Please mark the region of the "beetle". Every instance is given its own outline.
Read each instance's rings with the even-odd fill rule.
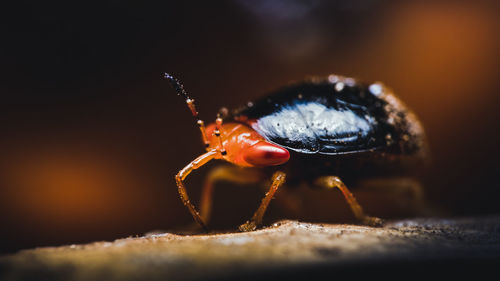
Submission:
[[[423,127],[415,115],[390,89],[380,82],[370,83],[360,82],[352,78],[336,75],[324,77],[313,77],[297,83],[293,83],[270,94],[222,115],[218,114],[214,123],[207,125],[199,118],[194,101],[187,93],[180,81],[165,72],[164,77],[169,81],[178,94],[184,98],[199,128],[206,152],[191,162],[177,173],[175,178],[181,200],[198,224],[206,230],[211,210],[213,185],[216,180],[227,180],[239,183],[253,183],[265,180],[266,174],[272,174],[271,186],[251,219],[239,227],[239,231],[252,231],[262,224],[262,218],[272,198],[287,178],[287,186],[295,186],[304,182],[312,186],[341,190],[354,215],[361,223],[369,225],[380,225],[382,220],[365,214],[362,208],[344,182],[352,182],[358,179],[386,174],[396,174],[423,161],[427,156],[427,147]],[[223,168],[211,173],[202,191],[201,214],[190,201],[184,182],[189,174],[214,159],[219,159],[245,169]]]

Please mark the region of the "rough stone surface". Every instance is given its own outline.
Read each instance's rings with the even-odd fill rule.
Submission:
[[[281,221],[267,228],[247,233],[234,233],[191,235],[179,235],[167,233],[120,239],[113,242],[98,242],[86,245],[74,245],[26,250],[0,258],[1,280],[201,280],[216,280],[227,279],[248,280],[263,279],[267,280],[314,277],[345,274],[351,276],[363,273],[385,274],[416,274],[432,269],[442,269],[442,273],[451,270],[458,272],[467,268],[478,267],[483,274],[500,262],[500,218],[464,219],[423,219],[389,222],[383,227],[377,228],[355,225],[315,224],[292,221]]]

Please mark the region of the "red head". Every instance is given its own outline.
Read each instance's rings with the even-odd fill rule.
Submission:
[[[213,158],[223,159],[236,165],[244,167],[258,167],[273,166],[283,164],[287,162],[290,156],[287,150],[266,140],[254,130],[248,126],[241,123],[232,123],[222,124],[222,119],[218,117],[215,124],[211,124],[205,129],[203,120],[196,121],[201,131],[203,140],[208,150],[216,150],[222,152]],[[179,95],[185,98],[187,104],[193,116],[198,118],[198,113],[194,104],[194,100],[189,97],[181,83],[176,78],[165,72],[165,78],[169,80],[172,85]],[[216,136],[217,126],[220,132],[220,138]]]
[[[271,143],[267,141],[259,134],[255,130],[244,124],[238,123],[224,123],[220,129],[221,133],[222,145],[227,154],[222,156],[223,159],[236,165],[244,167],[260,167],[280,165],[285,163],[289,160],[290,154],[285,148]],[[219,140],[214,134],[216,124],[210,124],[207,128],[206,133],[209,144],[209,148],[214,148],[221,149]]]

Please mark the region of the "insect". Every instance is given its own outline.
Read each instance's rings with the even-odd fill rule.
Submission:
[[[200,119],[193,100],[178,80],[169,74],[165,76],[179,95],[185,98],[188,107],[196,120],[206,152],[181,169],[175,177],[181,199],[197,223],[206,230],[211,210],[213,185],[218,180],[226,180],[238,183],[253,183],[263,181],[272,174],[270,188],[251,219],[238,228],[242,231],[252,231],[262,224],[262,218],[272,198],[287,178],[287,188],[305,182],[312,186],[328,189],[340,189],[356,218],[362,223],[370,225],[381,224],[381,219],[366,215],[362,208],[344,182],[353,182],[357,179],[402,171],[426,158],[427,152],[424,130],[417,118],[386,86],[379,82],[370,84],[359,82],[352,78],[334,75],[321,78],[314,78],[287,86],[273,93],[234,110],[225,116],[218,114],[214,123],[207,125]],[[211,173],[202,191],[201,212],[191,203],[184,184],[188,174],[215,159],[224,160],[234,165]]]

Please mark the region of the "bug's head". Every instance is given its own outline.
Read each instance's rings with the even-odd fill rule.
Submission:
[[[207,126],[206,132],[209,143],[209,149],[220,149],[226,152],[222,158],[227,161],[239,166],[248,167],[261,167],[281,165],[287,162],[290,157],[289,151],[282,147],[267,141],[253,129],[247,125],[235,122],[230,122],[222,124],[220,128],[220,141],[215,133],[217,126],[217,121]]]
[[[223,159],[238,166],[249,167],[262,167],[280,165],[286,163],[290,157],[289,151],[282,147],[269,142],[252,128],[242,123],[236,122],[223,123],[220,115],[218,115],[216,121],[205,128],[204,122],[198,118],[198,113],[194,104],[194,100],[189,97],[182,84],[175,78],[169,74],[165,73],[164,77],[170,82],[178,94],[184,98],[193,116],[196,118],[202,134],[202,138],[207,150],[215,150],[220,152],[216,158]]]

